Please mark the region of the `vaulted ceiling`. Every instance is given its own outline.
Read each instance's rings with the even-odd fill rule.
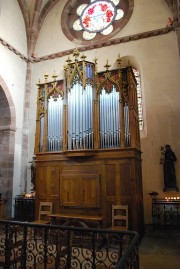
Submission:
[[[59,0],[30,0],[32,1],[26,0],[17,0],[21,9],[24,18],[27,36],[28,48],[28,52],[29,56],[31,56],[34,50],[38,36],[41,27],[44,20],[46,16],[51,10],[54,6]],[[172,17],[175,21],[180,22],[180,0],[164,0],[170,10],[172,14]],[[78,1],[76,0],[71,0],[73,3]]]
[[[38,36],[41,26],[46,16],[54,6],[59,0],[30,0],[32,1],[26,0],[17,0],[21,9],[24,18],[28,43],[28,51],[29,57],[33,53]]]

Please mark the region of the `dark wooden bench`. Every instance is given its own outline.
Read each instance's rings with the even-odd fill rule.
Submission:
[[[76,214],[58,213],[57,214],[53,214],[49,215],[51,219],[51,224],[56,224],[56,220],[58,219],[63,220],[67,221],[65,222],[67,223],[74,220],[79,222],[82,226],[86,228],[88,227],[86,223],[87,222],[94,222],[98,224],[98,228],[101,228],[102,226],[102,222],[104,218],[102,216],[94,215],[90,215]]]

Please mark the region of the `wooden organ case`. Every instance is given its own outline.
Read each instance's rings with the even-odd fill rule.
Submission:
[[[136,82],[131,66],[121,68],[121,58],[117,58],[117,70],[109,70],[110,65],[106,64],[104,72],[97,72],[97,60],[93,63],[86,61],[85,55],[79,56],[79,52],[75,49],[73,62],[69,57],[64,68],[65,78],[61,82],[54,73],[52,82],[48,82],[48,75],[45,73],[45,83],[38,83],[37,111],[35,145],[36,165],[36,205],[41,201],[53,201],[53,213],[65,213],[103,216],[103,228],[111,226],[111,212],[112,204],[129,204],[129,228],[142,233],[144,224],[143,215],[143,206],[141,161]]]

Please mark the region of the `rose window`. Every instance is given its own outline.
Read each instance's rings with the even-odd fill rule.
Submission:
[[[118,9],[117,6],[119,4],[120,0],[102,1],[91,0],[91,4],[83,4],[81,5],[77,8],[76,12],[79,17],[78,19],[74,21],[73,25],[73,29],[76,31],[83,31],[83,37],[85,40],[89,40],[93,39],[96,35],[97,33],[101,33],[102,35],[106,35],[110,34],[113,30],[114,29],[113,25],[113,21],[122,19],[124,15],[124,11],[122,9]]]

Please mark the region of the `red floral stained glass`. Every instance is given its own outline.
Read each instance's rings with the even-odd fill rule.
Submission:
[[[113,2],[109,1],[95,1],[87,6],[83,11],[82,15],[81,16],[81,22],[83,29],[92,33],[99,32],[100,32],[107,28],[111,25],[115,18],[117,13],[116,8],[116,7]]]
[[[90,4],[84,3],[80,5],[79,5],[76,11],[76,13],[79,17],[74,21],[73,26],[73,30],[78,31],[82,31],[82,36],[84,40],[91,40],[95,38],[97,34],[101,34],[105,36],[106,36],[113,32],[114,30],[115,21],[117,21],[123,19],[124,15],[124,10],[118,7],[120,0],[102,0],[101,1],[95,0],[89,0]],[[122,1],[128,1],[126,0],[121,0]]]
[[[84,26],[87,28],[89,27],[90,21],[90,17],[86,16],[83,21]]]
[[[104,11],[106,11],[108,8],[107,4],[98,4],[101,6],[101,10]]]

